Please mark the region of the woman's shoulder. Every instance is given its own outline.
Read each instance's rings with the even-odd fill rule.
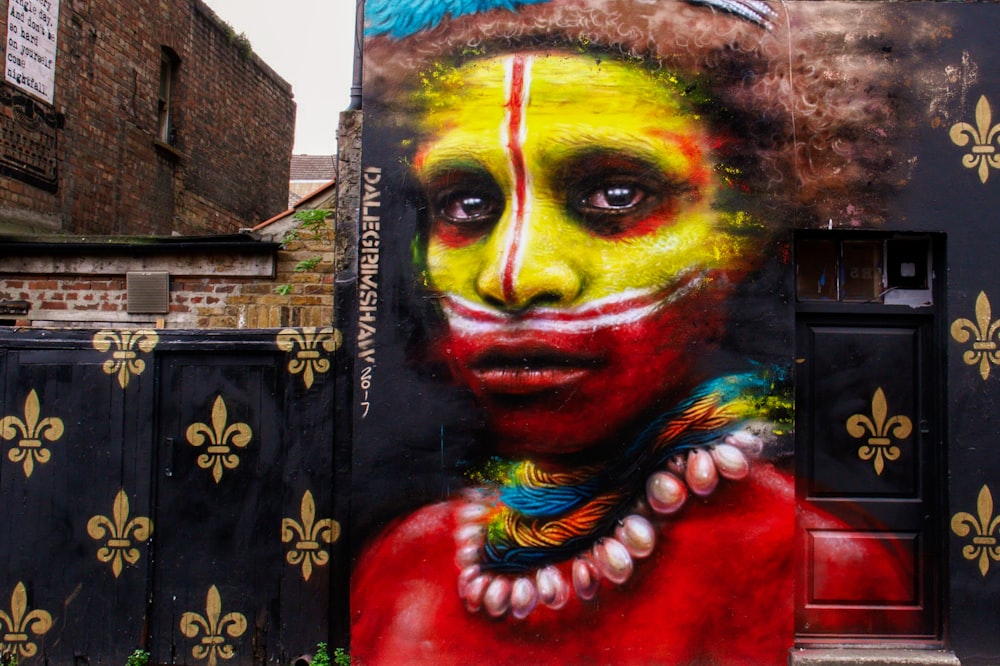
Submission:
[[[447,658],[451,643],[464,633],[458,629],[466,618],[457,593],[454,535],[455,514],[464,501],[456,499],[425,506],[401,518],[382,531],[361,553],[351,578],[351,604],[352,650],[359,664],[434,664],[462,663]]]
[[[395,579],[428,574],[427,567],[432,567],[430,573],[440,570],[445,562],[450,563],[454,555],[453,533],[455,526],[455,513],[463,500],[454,499],[424,506],[396,520],[380,532],[363,550],[358,560],[352,580],[354,586],[364,583],[368,574],[378,575],[385,582],[385,573],[390,571]]]

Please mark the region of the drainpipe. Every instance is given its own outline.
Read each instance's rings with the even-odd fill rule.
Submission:
[[[365,0],[356,0],[356,16],[354,42],[353,78],[350,95],[350,103],[347,110],[358,110],[362,108],[362,88],[363,56],[364,26],[364,6]]]

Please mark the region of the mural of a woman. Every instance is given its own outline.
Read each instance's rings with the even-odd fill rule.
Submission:
[[[794,486],[787,459],[789,357],[733,361],[726,339],[767,335],[767,322],[741,328],[727,305],[776,253],[781,227],[835,215],[847,191],[852,209],[874,218],[894,164],[879,144],[886,132],[856,133],[863,122],[888,126],[892,114],[878,85],[867,82],[865,109],[837,104],[856,93],[833,85],[872,69],[871,44],[836,51],[839,69],[805,75],[792,99],[787,12],[758,1],[650,2],[542,0],[518,8],[463,12],[444,3],[368,3],[367,88],[400,100],[395,107],[415,129],[411,167],[426,208],[415,261],[440,320],[432,345],[486,415],[482,445],[498,455],[476,477],[476,485],[403,518],[368,545],[352,578],[352,650],[361,663],[784,663],[793,637]],[[853,550],[839,555],[879,563],[886,554]],[[886,562],[883,584],[893,586],[895,567]]]

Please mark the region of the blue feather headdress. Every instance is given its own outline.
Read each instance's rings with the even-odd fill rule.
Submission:
[[[447,16],[454,18],[499,9],[514,11],[524,6],[545,3],[549,0],[367,0],[365,7],[366,36],[386,35],[396,39],[405,38],[423,30],[435,27]],[[767,29],[771,28],[771,19],[776,13],[762,0],[685,0],[693,4],[708,6],[737,16]]]

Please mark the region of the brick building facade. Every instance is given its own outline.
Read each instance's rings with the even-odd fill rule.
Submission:
[[[0,245],[0,326],[82,327],[91,328],[141,327],[167,329],[246,329],[329,325],[333,319],[333,276],[334,250],[332,221],[318,228],[302,228],[294,213],[309,208],[333,209],[335,193],[332,181],[299,204],[255,228],[253,233],[162,238],[94,238],[38,236],[10,238]]]
[[[361,111],[344,111],[338,131],[337,177],[303,197],[295,206],[239,234],[143,238],[119,236],[9,236],[0,245],[0,326],[48,327],[198,329],[239,329],[329,326],[334,319],[334,275],[350,273],[353,218],[359,203]],[[159,274],[162,300],[158,308],[136,308],[137,293],[129,279]],[[295,213],[314,209],[330,211],[330,216],[322,225],[303,225]]]
[[[232,233],[275,215],[286,207],[295,110],[290,86],[253,53],[250,46],[200,0],[138,0],[126,3],[103,0],[9,0],[1,16],[7,79],[37,59],[33,25],[43,31],[46,17],[56,29],[51,102],[4,79],[0,87],[0,232],[147,235]],[[8,26],[23,18],[29,30],[15,29],[11,42]]]

